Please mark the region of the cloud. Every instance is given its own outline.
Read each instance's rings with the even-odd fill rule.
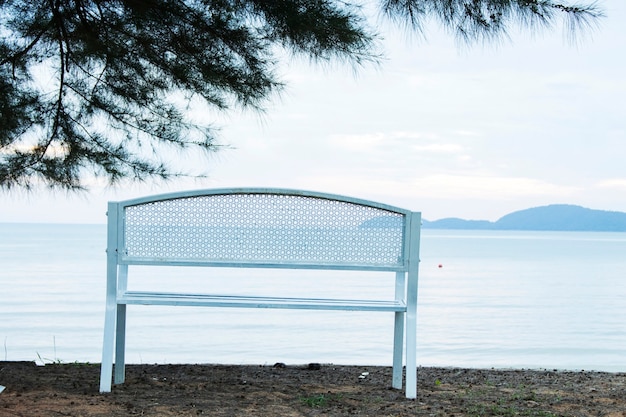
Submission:
[[[69,146],[65,144],[51,143],[45,149],[44,155],[49,158],[61,158],[66,156],[69,152]],[[43,148],[38,145],[22,144],[16,145],[11,145],[3,149],[0,153],[12,154],[16,152],[29,153],[39,150]]]
[[[626,190],[626,178],[615,178],[611,179],[608,179],[601,181],[596,184],[597,187],[602,188],[612,188],[617,189]]]
[[[329,138],[329,143],[342,149],[351,151],[372,152],[380,153],[395,149],[405,155],[407,150],[422,153],[440,153],[444,154],[457,153],[461,153],[465,151],[464,147],[455,143],[445,142],[436,134],[428,132],[417,132],[398,131],[394,132],[380,132],[368,134],[331,135]]]
[[[319,176],[304,178],[299,180],[310,188],[320,189],[330,189],[334,192],[363,195],[392,196],[397,195],[411,195],[417,198],[455,199],[482,199],[491,201],[505,199],[540,197],[548,196],[552,198],[559,198],[574,195],[581,188],[570,186],[564,186],[530,178],[518,177],[500,177],[451,175],[442,174],[403,179],[353,177]]]
[[[562,196],[571,195],[580,189],[576,187],[558,185],[546,181],[523,177],[502,177],[446,175],[434,175],[413,180],[414,186],[426,192],[431,196],[441,198],[449,195],[458,198],[463,196],[472,198],[483,197],[490,199],[541,196]]]
[[[412,147],[412,150],[418,152],[434,153],[449,154],[455,154],[460,153],[464,151],[463,147],[457,144],[447,143],[436,144],[418,145]]]

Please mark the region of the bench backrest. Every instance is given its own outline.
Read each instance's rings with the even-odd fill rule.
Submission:
[[[419,245],[420,213],[410,211],[369,201],[324,193],[279,189],[237,188],[182,192],[109,203],[108,254],[116,258],[116,264],[192,265],[283,268],[338,269],[408,271],[412,245],[416,253]]]

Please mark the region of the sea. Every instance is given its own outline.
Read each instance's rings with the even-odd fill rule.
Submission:
[[[418,303],[417,360],[420,366],[491,368],[626,371],[626,233],[442,230],[422,230]],[[287,364],[325,363],[391,366],[393,313],[208,308],[159,306],[128,306],[127,363],[156,363]],[[100,362],[104,319],[106,225],[65,224],[0,224],[0,360],[47,363]],[[337,297],[352,296],[392,296],[394,274],[342,272],[285,271],[212,268],[177,268],[131,267],[129,288],[179,290],[205,288],[213,292]]]

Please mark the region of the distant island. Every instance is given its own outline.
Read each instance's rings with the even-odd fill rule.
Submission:
[[[574,205],[560,204],[531,208],[514,212],[506,215],[494,222],[483,220],[466,220],[458,218],[446,218],[434,221],[423,220],[422,227],[426,229],[454,229],[477,230],[517,230],[540,231],[586,231],[609,232],[626,232],[626,213],[610,211],[596,210]]]

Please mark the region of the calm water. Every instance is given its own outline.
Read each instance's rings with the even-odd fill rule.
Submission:
[[[547,368],[626,371],[626,233],[535,232],[423,230],[419,297],[418,364],[428,366]],[[100,362],[105,286],[105,225],[0,224],[0,360],[66,361]],[[127,354],[129,363],[322,363],[391,365],[392,314],[376,313],[219,309],[179,307],[129,306]],[[138,278],[131,286],[182,290],[219,286],[222,292],[343,296],[346,292],[338,287],[335,272],[320,276],[303,273],[262,271],[260,276],[249,270],[198,270],[190,268],[159,269],[145,268],[135,270]],[[392,293],[393,276],[350,274],[346,278],[352,295],[366,297]],[[175,285],[167,284],[173,276]]]

